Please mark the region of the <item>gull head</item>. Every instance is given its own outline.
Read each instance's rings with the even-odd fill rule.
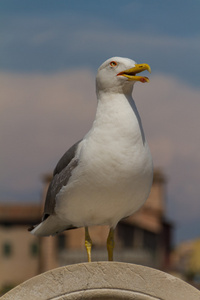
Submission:
[[[146,70],[150,72],[152,71],[149,65],[144,63],[142,64],[138,64],[134,61],[130,59],[126,58],[118,57],[112,57],[104,62],[99,68],[96,78],[96,83],[97,93],[103,92],[118,93],[131,93],[133,88],[133,84],[137,81],[143,82],[149,82],[148,77],[140,76],[136,75],[139,73]]]

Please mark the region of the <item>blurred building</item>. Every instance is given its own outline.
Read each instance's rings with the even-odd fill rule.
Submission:
[[[33,205],[0,204],[0,290],[10,288],[35,275],[38,274],[38,240],[33,236],[27,232],[27,225],[32,223],[38,222],[38,218],[41,212],[40,207]]]
[[[33,205],[0,204],[0,211],[0,289],[7,286],[12,286],[40,273],[63,265],[87,261],[87,257],[84,245],[84,228],[66,231],[54,237],[50,237],[38,238],[30,234],[27,229],[30,225],[37,224],[41,220],[43,205]],[[117,261],[136,263],[154,267],[165,270],[168,268],[172,239],[172,224],[165,218],[165,187],[166,181],[162,171],[155,170],[153,184],[150,195],[144,206],[136,213],[128,218],[121,221],[116,228],[115,234],[116,246],[114,252],[114,259]],[[96,261],[101,260],[107,260],[106,242],[109,229],[107,226],[90,227],[90,234],[93,242],[92,255],[92,260]],[[44,179],[44,199],[51,176],[47,175]]]

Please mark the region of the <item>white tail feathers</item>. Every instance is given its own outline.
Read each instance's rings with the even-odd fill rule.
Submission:
[[[31,234],[38,236],[45,236],[56,235],[56,234],[66,229],[64,227],[55,216],[50,216],[45,220],[40,223],[41,224],[36,225],[36,226],[32,231],[31,229]]]

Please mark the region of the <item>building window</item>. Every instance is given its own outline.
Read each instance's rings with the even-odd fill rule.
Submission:
[[[118,225],[118,236],[121,242],[124,247],[129,248],[133,247],[134,243],[135,227],[130,225],[126,223],[120,222]]]
[[[57,246],[59,251],[64,250],[66,247],[66,235],[64,234],[59,234],[57,237]]]
[[[7,242],[3,244],[3,255],[6,257],[10,257],[12,253],[12,247],[10,243],[8,242]]]
[[[147,249],[153,253],[156,253],[157,247],[157,235],[155,233],[145,230],[144,231],[144,248]]]
[[[39,248],[37,243],[32,243],[30,247],[31,256],[35,257],[36,256],[37,256],[39,252]]]

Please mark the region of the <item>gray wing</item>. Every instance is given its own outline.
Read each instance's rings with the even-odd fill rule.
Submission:
[[[75,156],[76,151],[79,144],[82,140],[79,140],[79,141],[75,143],[72,147],[69,148],[66,152],[61,158],[58,162],[54,170],[53,175],[54,177],[57,173],[58,175],[65,167],[69,165],[69,164]]]
[[[68,182],[72,172],[74,168],[78,165],[78,160],[74,158],[76,153],[78,145],[82,141],[79,141],[73,145],[62,157],[59,161],[53,173],[53,178],[49,186],[47,193],[44,209],[43,220],[44,220],[50,215],[54,213],[55,204],[56,200],[56,196],[59,192],[63,186],[67,185]]]

